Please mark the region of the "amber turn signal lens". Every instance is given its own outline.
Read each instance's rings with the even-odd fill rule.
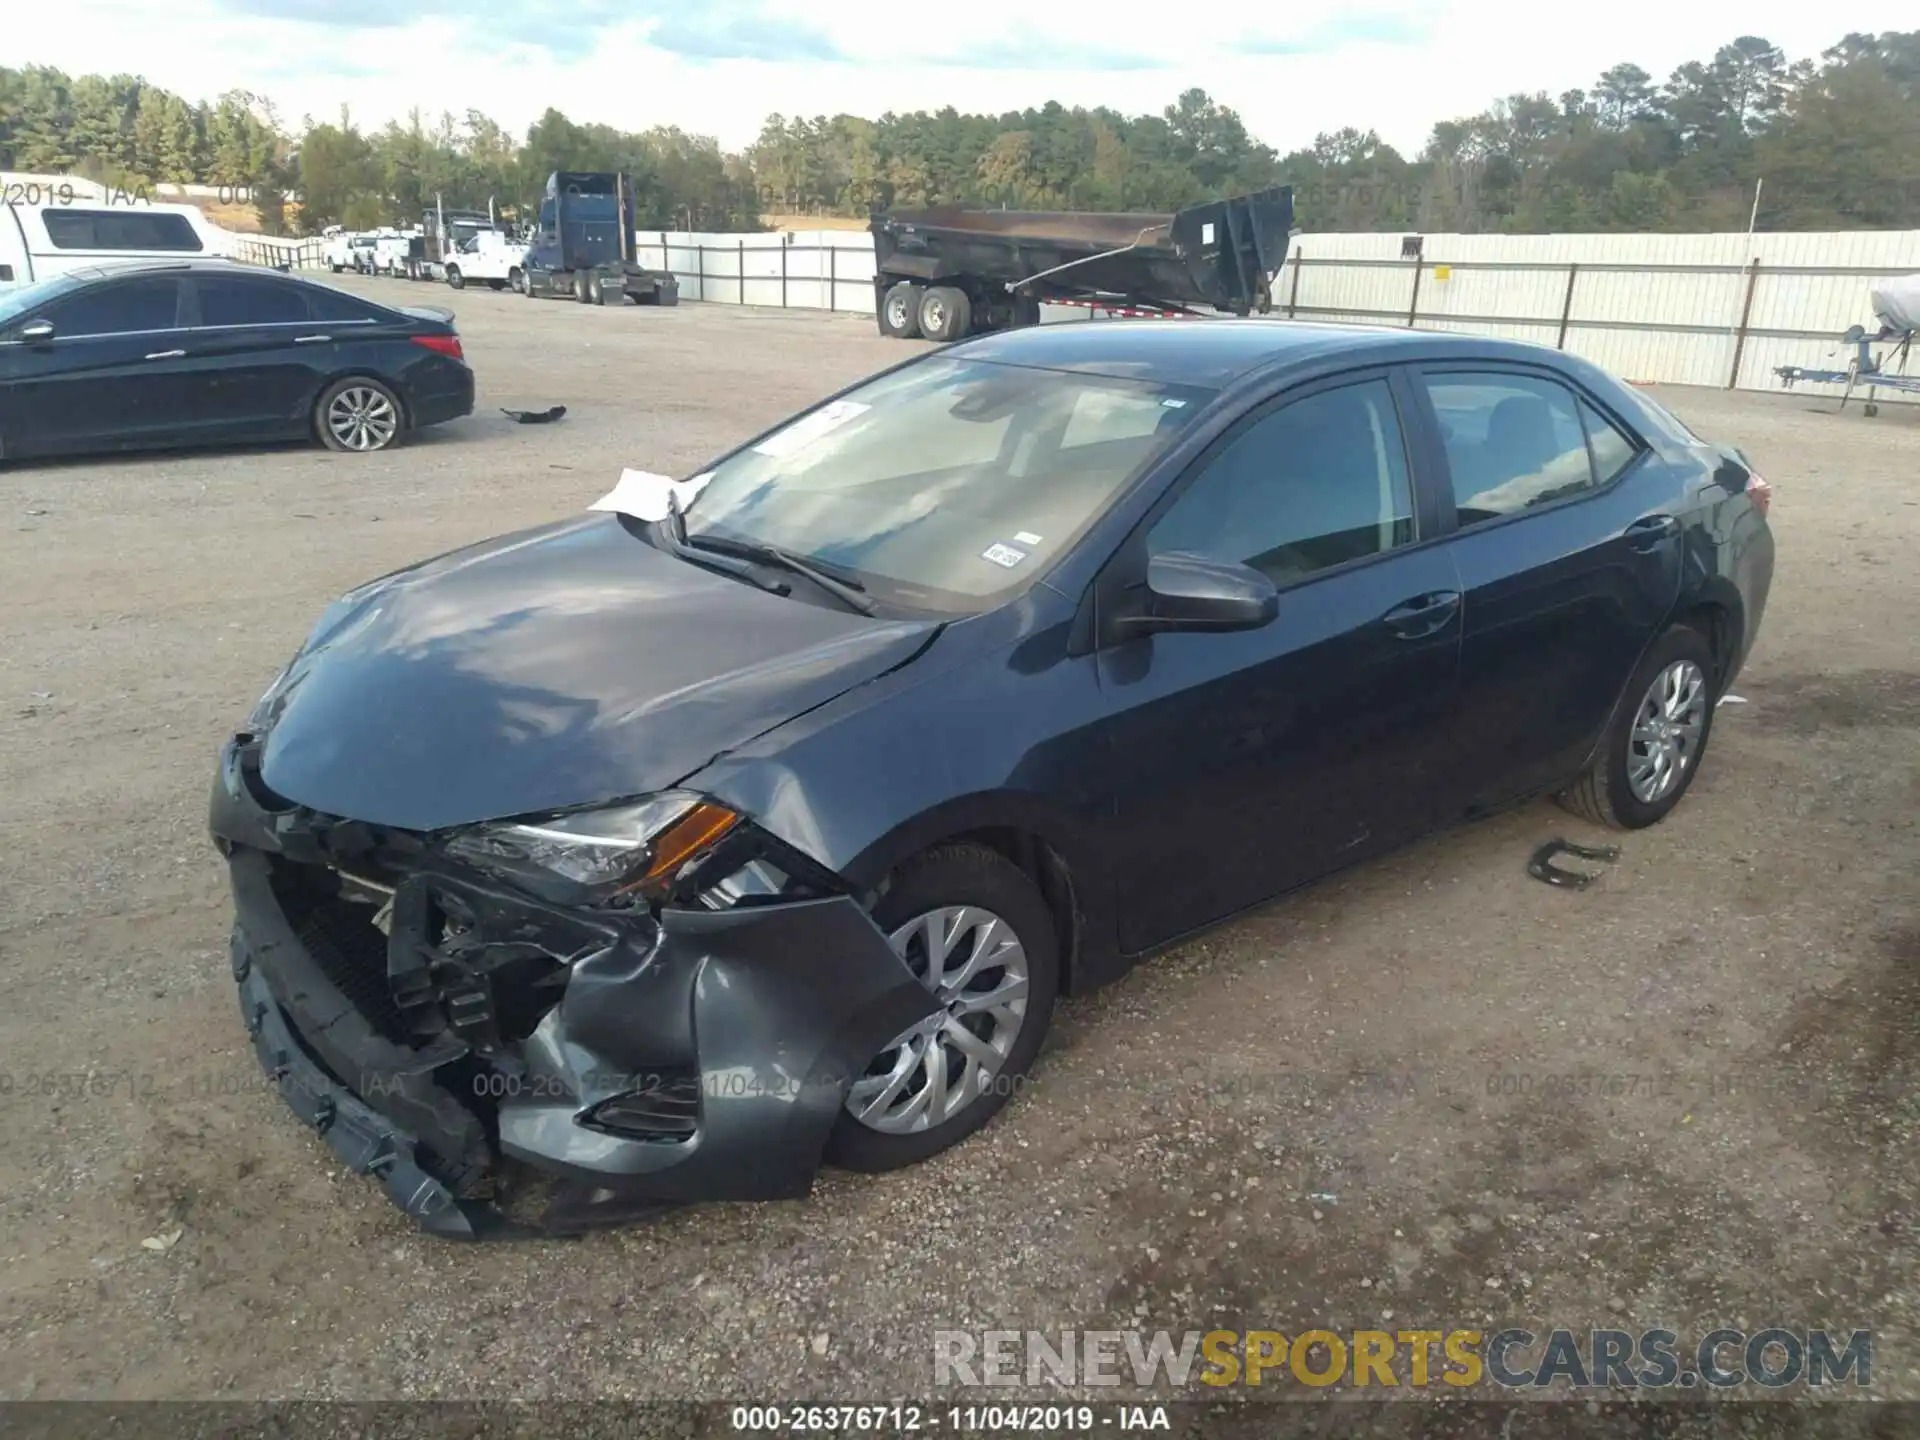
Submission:
[[[673,874],[687,861],[713,845],[739,823],[740,816],[720,805],[703,802],[694,807],[660,834],[654,842],[652,859],[645,874],[628,888],[644,889]]]
[[[1764,519],[1768,514],[1771,496],[1771,487],[1767,481],[1757,475],[1750,475],[1746,487],[1746,495]]]

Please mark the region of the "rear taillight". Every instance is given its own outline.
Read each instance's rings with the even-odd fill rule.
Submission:
[[[413,343],[454,359],[464,361],[464,354],[458,334],[424,334],[411,337]]]
[[[1771,495],[1771,488],[1768,482],[1756,474],[1750,473],[1745,488],[1745,493],[1758,512],[1765,518],[1768,513]]]

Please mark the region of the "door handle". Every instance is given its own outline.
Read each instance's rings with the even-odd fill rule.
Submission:
[[[310,335],[306,336],[296,337],[294,343],[298,344],[315,343],[325,343],[331,341],[332,337],[328,335]]]
[[[166,351],[149,353],[144,358],[149,361],[184,357],[187,352],[183,349],[175,349]]]
[[[1413,639],[1430,635],[1448,624],[1460,607],[1462,596],[1457,592],[1431,592],[1413,598],[1390,610],[1382,617],[1383,622],[1400,638]]]
[[[1639,553],[1649,552],[1665,541],[1673,538],[1679,534],[1681,528],[1680,521],[1672,515],[1658,514],[1644,517],[1627,526],[1625,533],[1633,550]]]

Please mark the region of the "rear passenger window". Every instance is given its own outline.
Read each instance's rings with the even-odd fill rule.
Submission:
[[[200,308],[200,324],[210,327],[305,323],[309,319],[303,287],[257,280],[203,276],[196,279]]]
[[[305,288],[311,318],[316,321],[333,323],[372,322],[385,318],[368,305],[344,293],[329,287],[316,285]]]
[[[56,338],[76,338],[169,330],[176,327],[180,284],[176,278],[170,276],[142,278],[99,286],[59,303],[50,309],[47,317],[55,327]]]
[[[50,243],[59,249],[98,249],[200,253],[204,246],[186,217],[178,214],[130,208],[106,210],[46,209],[41,212]]]
[[[1601,487],[1610,484],[1638,457],[1639,449],[1636,443],[1584,399],[1578,405],[1586,430],[1597,482]]]
[[[1547,379],[1504,373],[1441,372],[1427,376],[1426,385],[1441,426],[1458,520],[1462,526],[1489,521],[1595,489],[1594,469],[1577,400],[1568,388]]]
[[[1371,381],[1310,395],[1263,417],[1231,439],[1155,524],[1147,540],[1152,554],[1186,551],[1250,565],[1280,584],[1413,541],[1412,499],[1406,455],[1391,391],[1386,381]]]

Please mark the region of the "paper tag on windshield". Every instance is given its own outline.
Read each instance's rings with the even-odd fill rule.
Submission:
[[[756,453],[775,458],[782,458],[808,445],[867,411],[871,407],[860,402],[841,400],[832,402],[815,412],[772,434],[751,448]]]
[[[665,519],[669,511],[669,496],[676,498],[683,511],[713,477],[710,471],[679,483],[667,476],[624,468],[619,481],[612,490],[589,506],[590,510],[622,513],[649,522]]]
[[[1022,531],[1016,533],[1013,538],[1017,543],[1032,546],[1036,546],[1043,542],[1040,535],[1029,532]]]
[[[982,558],[1005,568],[1015,568],[1027,558],[1027,553],[1003,544],[996,543],[982,553]]]

